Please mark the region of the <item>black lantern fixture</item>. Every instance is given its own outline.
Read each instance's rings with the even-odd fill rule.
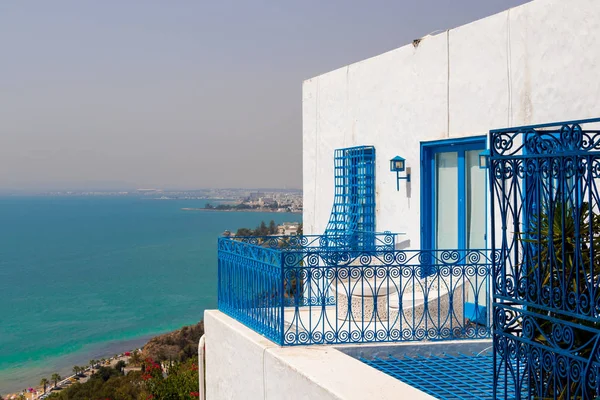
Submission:
[[[400,172],[404,172],[406,169],[406,164],[405,159],[399,156],[396,156],[390,160],[390,171],[392,172],[396,172],[397,178],[397,189],[399,192],[399,182],[404,179],[408,182],[410,182],[410,173],[407,173],[406,176],[402,177],[400,176]]]

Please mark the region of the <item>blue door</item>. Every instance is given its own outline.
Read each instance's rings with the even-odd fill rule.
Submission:
[[[421,148],[422,175],[421,180],[421,249],[486,249],[486,171],[479,168],[479,154],[485,149],[486,137],[472,137],[470,138],[422,143]]]
[[[486,140],[484,136],[471,138],[422,143],[421,150],[422,173],[421,182],[421,247],[425,249],[440,250],[447,249],[462,250],[486,248],[487,213],[486,170],[479,168],[479,155],[485,148]],[[487,324],[487,313],[489,294],[487,290],[488,283],[483,280],[477,285],[468,285],[465,289],[464,317],[470,320],[483,325]]]

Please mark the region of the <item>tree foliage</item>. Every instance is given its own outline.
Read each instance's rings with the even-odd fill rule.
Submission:
[[[260,225],[255,228],[254,230],[246,228],[239,228],[236,233],[236,236],[242,236],[240,237],[249,236],[261,236],[276,235],[278,232],[278,227],[274,220],[270,220],[268,227],[265,222],[266,221],[262,221]]]
[[[131,355],[129,360],[129,364],[130,364],[133,366],[138,366],[141,364],[142,358],[138,350],[135,350]]]
[[[62,379],[60,375],[57,373],[53,373],[51,377],[51,381],[54,382],[54,386],[56,387],[57,383]]]
[[[163,370],[159,364],[148,358],[144,364],[144,373],[142,377],[146,384],[146,388],[155,399],[174,400],[199,397],[199,384],[198,375],[197,358],[190,359],[182,363],[177,363],[168,368],[166,376],[163,374]]]
[[[39,383],[42,387],[43,385],[43,392],[46,393],[47,386],[49,383],[48,379],[46,378],[42,378]],[[2,400],[1,398],[0,396],[0,400]]]
[[[118,370],[120,373],[126,365],[125,361],[121,360],[120,360],[115,364],[114,369]]]
[[[123,374],[124,361],[118,361],[114,367],[105,366],[102,358],[102,362],[86,383],[77,382],[64,389],[54,393],[49,398],[57,400],[89,400],[110,399],[114,400],[181,399],[192,399],[198,397],[199,388],[197,363],[198,357],[198,343],[200,338],[204,333],[204,324],[202,320],[197,324],[183,327],[182,329],[152,338],[143,348],[143,354],[136,350],[130,354],[129,365],[142,367],[142,371],[130,371],[127,375]],[[52,379],[57,381],[61,379],[58,374],[53,374]],[[153,358],[156,354],[161,355],[161,359]],[[90,360],[91,365],[101,361]],[[76,365],[74,369],[84,369]]]
[[[131,371],[125,376],[119,369],[102,366],[84,383],[76,383],[65,389],[53,394],[49,398],[56,400],[71,400],[110,399],[129,400],[152,399],[170,400],[181,399],[192,399],[198,397],[199,391],[197,357],[181,363],[176,362],[166,370],[158,363],[149,358],[142,362],[143,371]]]
[[[97,372],[93,374],[87,382],[83,383],[75,383],[67,388],[51,395],[49,398],[59,400],[76,400],[99,399],[112,399],[135,400],[147,397],[142,383],[141,372],[132,372],[125,376],[112,368],[105,367],[101,367]]]

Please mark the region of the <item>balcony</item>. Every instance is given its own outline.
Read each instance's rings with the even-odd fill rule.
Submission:
[[[218,306],[221,311],[280,346],[373,343],[437,340],[484,339],[491,337],[491,274],[492,252],[488,250],[396,250],[397,233],[354,232],[350,235],[241,237],[220,238],[218,244]]]

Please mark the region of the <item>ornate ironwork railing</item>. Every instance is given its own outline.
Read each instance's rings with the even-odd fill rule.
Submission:
[[[377,252],[394,250],[397,242],[397,237],[402,233],[359,231],[354,231],[345,233],[318,235],[299,235],[285,236],[281,235],[263,236],[249,236],[231,237],[235,240],[270,248],[283,250],[287,251],[297,249],[308,249],[326,251],[354,251],[366,248]]]
[[[509,393],[517,393],[517,398],[558,399],[593,399],[600,395],[600,199],[598,191],[600,175],[600,119],[594,119],[490,131],[490,176],[492,195],[492,242],[499,250],[500,257],[494,264],[494,304],[495,398],[513,398]]]
[[[298,345],[486,338],[490,336],[491,322],[491,276],[492,254],[489,250],[443,250],[435,251],[413,250],[395,250],[389,243],[376,250],[349,250],[342,246],[331,246],[317,237],[295,237],[277,238],[219,238],[219,309],[280,345]]]
[[[283,320],[283,287],[282,252],[278,250],[228,238],[218,238],[218,306],[219,310],[229,315],[245,325],[275,342],[280,343]]]

